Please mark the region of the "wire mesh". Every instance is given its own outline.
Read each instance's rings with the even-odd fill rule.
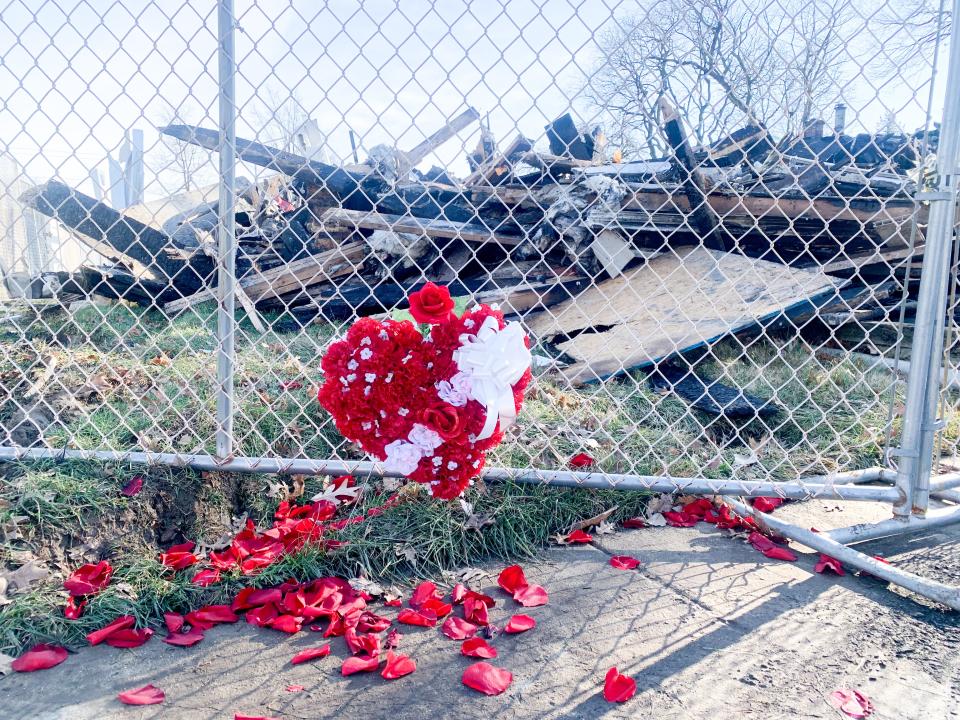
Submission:
[[[535,378],[519,422],[489,459],[492,477],[525,475],[559,484],[893,500],[893,488],[837,488],[856,471],[894,464],[905,399],[901,373],[909,351],[936,149],[944,95],[944,46],[950,18],[940,4],[826,0],[769,3],[750,0],[466,3],[237,2],[234,40],[236,181],[218,151],[231,137],[217,97],[225,90],[216,5],[3,0],[0,12],[0,154],[11,159],[3,184],[4,337],[0,343],[0,443],[6,456],[83,452],[107,457],[223,467],[228,454],[247,470],[378,468],[338,433],[316,399],[322,352],[356,316],[402,314],[407,293],[427,281],[449,284],[460,298],[497,303],[526,326],[534,342]],[[234,245],[236,318],[217,330],[217,268]],[[940,453],[953,456],[960,433],[955,388],[948,383],[942,398]],[[229,423],[217,422],[218,362],[227,336],[234,345]],[[954,343],[947,343],[944,372],[956,373]]]

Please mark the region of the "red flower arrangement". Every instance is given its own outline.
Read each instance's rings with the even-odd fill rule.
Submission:
[[[383,463],[385,470],[428,485],[432,496],[446,500],[459,496],[484,467],[486,452],[502,441],[504,429],[515,419],[531,376],[529,341],[518,324],[505,322],[501,312],[483,304],[457,317],[449,289],[429,283],[410,296],[410,311],[415,320],[430,325],[426,336],[411,321],[360,319],[350,327],[345,338],[330,345],[322,360],[325,381],[318,393],[319,403],[332,414],[339,432]]]

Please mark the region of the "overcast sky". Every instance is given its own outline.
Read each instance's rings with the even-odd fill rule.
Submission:
[[[410,148],[469,104],[488,115],[495,135],[506,143],[518,132],[540,140],[544,123],[570,109],[590,113],[574,97],[599,57],[595,38],[619,16],[650,4],[615,0],[401,0],[328,0],[237,0],[239,77],[239,135],[253,138],[257,135],[255,105],[259,88],[295,88],[337,152],[345,157],[349,151],[348,128],[355,130],[366,148],[384,142]],[[200,125],[216,126],[216,17],[214,0],[0,0],[0,151],[12,152],[36,182],[57,174],[72,184],[84,182],[88,171],[119,146],[126,128],[144,128],[148,154],[159,138],[154,128],[176,107]],[[856,129],[876,130],[884,108],[894,109],[902,126],[911,130],[923,124],[929,85],[929,68],[919,67],[890,78],[875,77],[850,83],[843,90]],[[455,171],[464,172],[463,148],[476,144],[476,125],[423,164],[452,163]],[[882,37],[855,31],[847,51],[848,62],[870,66]],[[935,117],[942,106],[941,91],[934,105]],[[864,5],[876,13],[878,2]]]

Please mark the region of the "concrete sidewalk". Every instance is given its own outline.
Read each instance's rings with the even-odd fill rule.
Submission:
[[[747,545],[703,524],[691,529],[657,528],[605,535],[592,546],[554,548],[526,568],[528,579],[549,589],[550,604],[527,611],[539,622],[533,631],[492,640],[501,655],[491,663],[514,672],[514,683],[505,695],[489,698],[462,687],[459,676],[470,661],[439,630],[404,627],[400,650],[417,660],[416,673],[389,683],[375,674],[342,678],[338,670],[345,651],[342,639],[333,639],[334,656],[294,667],[288,661],[299,650],[323,642],[318,635],[304,632],[292,637],[240,624],[216,628],[195,648],[173,648],[155,638],[139,649],[88,648],[49,671],[6,676],[0,682],[0,715],[6,718],[85,719],[125,718],[232,719],[234,712],[283,718],[349,717],[396,720],[434,718],[674,718],[721,720],[729,718],[842,718],[825,700],[838,687],[855,687],[873,700],[877,719],[935,720],[960,716],[960,618],[894,591],[875,580],[813,574],[814,555],[802,555],[797,564],[768,560]],[[874,541],[868,548],[901,566],[960,584],[960,530],[950,529],[895,542]],[[880,507],[812,501],[783,507],[777,514],[822,528],[879,519]],[[606,704],[601,695],[604,673],[613,665],[638,680],[638,695],[623,705]],[[122,706],[115,694],[152,682],[167,693],[165,704],[143,708]],[[615,570],[607,563],[612,554],[631,554],[644,562],[638,571]],[[498,605],[490,617],[498,625],[520,608],[496,590]],[[287,685],[304,685],[303,692],[287,692]]]

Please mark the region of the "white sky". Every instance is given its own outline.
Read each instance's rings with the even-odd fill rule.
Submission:
[[[650,5],[627,0],[397,0],[327,0],[235,0],[242,33],[237,33],[239,118],[238,136],[256,138],[253,108],[258,88],[268,84],[296,89],[337,153],[349,153],[348,126],[355,131],[366,148],[382,142],[410,148],[469,104],[489,116],[497,139],[506,143],[518,132],[540,140],[545,123],[570,109],[585,111],[573,98],[599,55],[594,38],[618,16]],[[214,0],[0,0],[0,152],[9,151],[24,165],[33,182],[56,175],[87,190],[87,171],[120,146],[125,128],[144,128],[147,152],[159,141],[155,127],[170,106],[194,108],[197,124],[216,127],[216,16]],[[905,68],[901,76],[857,78],[843,89],[851,130],[876,130],[885,109],[893,109],[905,130],[924,124],[930,68]],[[856,27],[847,50],[850,63],[871,68],[883,39]],[[476,144],[477,124],[422,165],[451,164],[454,171],[464,172],[463,148]],[[870,13],[877,12],[878,1],[863,0]],[[938,92],[934,107],[936,119],[943,103]],[[832,108],[824,108],[824,118],[832,120]]]

